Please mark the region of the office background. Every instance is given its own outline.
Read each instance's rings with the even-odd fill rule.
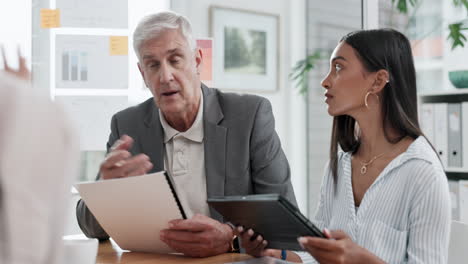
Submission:
[[[63,20],[64,25],[57,28],[41,28],[40,8],[56,9],[63,4],[78,5],[80,1],[68,0],[19,0],[0,4],[0,43],[4,44],[11,63],[15,67],[16,44],[19,45],[33,71],[35,89],[44,89],[54,98],[69,108],[82,138],[82,151],[81,181],[94,178],[103,153],[110,115],[119,109],[138,102],[151,95],[145,90],[136,65],[137,61],[132,48],[131,35],[138,20],[146,14],[158,11],[171,9],[185,15],[191,20],[196,38],[212,37],[210,10],[213,6],[276,16],[278,20],[278,69],[277,88],[272,91],[247,91],[266,97],[272,102],[276,123],[276,128],[291,166],[293,183],[301,211],[312,218],[316,207],[324,166],[327,160],[332,120],[327,113],[320,81],[328,69],[328,56],[344,33],[361,28],[394,27],[405,32],[415,45],[414,51],[418,75],[418,87],[421,97],[421,114],[428,114],[424,121],[436,119],[429,114],[435,108],[431,103],[461,103],[468,93],[461,89],[455,89],[448,79],[448,71],[467,69],[468,47],[450,51],[450,44],[446,40],[448,23],[467,16],[464,8],[452,6],[451,1],[433,0],[424,0],[415,12],[405,16],[397,11],[391,0],[341,0],[325,1],[303,0],[196,0],[163,0],[115,1],[127,5],[128,10],[114,3],[115,12],[124,12],[126,16],[122,25],[111,24],[104,27],[73,26],[73,21]],[[126,78],[112,82],[98,82],[89,87],[75,87],[64,81],[65,76],[57,69],[63,69],[63,56],[84,56],[90,65],[92,61],[85,51],[77,55],[66,46],[85,35],[95,36],[91,41],[102,44],[110,36],[128,37],[127,54],[119,54],[119,65],[127,65],[121,70],[127,72]],[[461,218],[463,206],[463,186],[458,180],[467,179],[468,171],[466,143],[466,126],[462,122],[468,110],[461,105],[452,119],[448,113],[442,122],[423,122],[425,132],[432,136],[433,143],[441,142],[434,135],[437,127],[449,134],[449,120],[459,120],[459,131],[456,135],[460,142],[458,151],[461,162],[448,167],[455,220]],[[288,76],[297,61],[317,51],[321,52],[326,56],[316,62],[315,68],[308,75],[308,93],[303,97]],[[75,193],[70,209],[70,223],[67,233],[79,232],[74,221],[74,202],[78,197]],[[95,1],[82,1],[81,4],[96,5],[96,10],[113,11],[100,5],[105,0]],[[448,135],[442,142],[443,151],[449,153]],[[79,78],[86,78],[90,75],[82,74]],[[108,56],[109,60],[118,58]],[[223,85],[214,83],[214,87]]]

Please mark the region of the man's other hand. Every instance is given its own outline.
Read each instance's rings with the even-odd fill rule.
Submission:
[[[233,231],[231,227],[226,224],[221,223],[213,219],[203,215],[198,214],[190,219],[184,220],[179,219],[170,221],[169,224],[169,229],[162,230],[160,234],[160,239],[170,247],[176,251],[192,257],[205,257],[217,255],[228,252],[231,248],[231,243],[233,239]]]
[[[100,166],[100,178],[105,180],[110,179],[142,175],[150,171],[153,165],[150,161],[148,156],[144,154],[140,154],[132,157],[131,153],[128,151],[133,143],[133,139],[127,135],[123,135],[119,140],[117,140],[111,148],[105,159]]]
[[[4,67],[4,71],[20,79],[28,81],[31,80],[31,73],[27,67],[26,62],[26,60],[24,56],[22,56],[19,46],[17,47],[18,65],[19,65],[17,70],[11,68],[7,61],[6,55],[5,52],[3,44],[0,48],[2,56]]]

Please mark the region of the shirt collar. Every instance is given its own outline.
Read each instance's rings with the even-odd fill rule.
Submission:
[[[186,132],[181,132],[175,129],[168,124],[165,118],[160,109],[158,109],[161,124],[163,128],[164,132],[164,143],[166,143],[170,140],[177,135],[184,137],[192,141],[202,143],[204,135],[203,122],[203,94],[200,97],[200,105],[194,122],[190,128]]]
[[[440,161],[436,153],[430,144],[424,136],[420,136],[414,140],[407,149],[407,150],[398,157],[396,158],[398,159],[395,165],[395,167],[404,163],[409,160],[414,159],[418,159],[423,160],[429,163],[436,165],[436,166],[441,165]]]

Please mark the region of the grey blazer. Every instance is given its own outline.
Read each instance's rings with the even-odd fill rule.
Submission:
[[[209,88],[202,84],[202,91],[204,99],[204,138],[207,197],[219,196],[278,193],[296,205],[296,201],[290,178],[290,168],[281,146],[279,138],[275,130],[275,123],[270,103],[267,99],[253,95],[242,95],[231,93],[224,93],[216,89]],[[154,105],[153,97],[136,106],[128,108],[114,115],[111,122],[111,132],[107,146],[107,150],[125,133],[134,139],[134,143],[130,151],[132,155],[143,153],[149,156],[154,166],[151,172],[164,170],[163,160],[164,156],[164,133],[159,119],[158,108]],[[107,240],[108,236],[81,199],[77,205],[77,217],[79,225],[86,236]],[[222,222],[222,217],[212,209],[211,217]]]

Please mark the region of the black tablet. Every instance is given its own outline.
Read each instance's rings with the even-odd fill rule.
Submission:
[[[247,229],[251,228],[256,232],[263,236],[268,242],[267,248],[298,250],[302,250],[296,238],[302,236],[313,236],[325,238],[324,234],[312,223],[304,216],[301,213],[297,207],[293,205],[283,197],[277,194],[263,194],[261,195],[235,196],[214,197],[208,199],[208,204],[221,214],[224,218],[225,222],[229,222],[235,226],[240,225]]]

